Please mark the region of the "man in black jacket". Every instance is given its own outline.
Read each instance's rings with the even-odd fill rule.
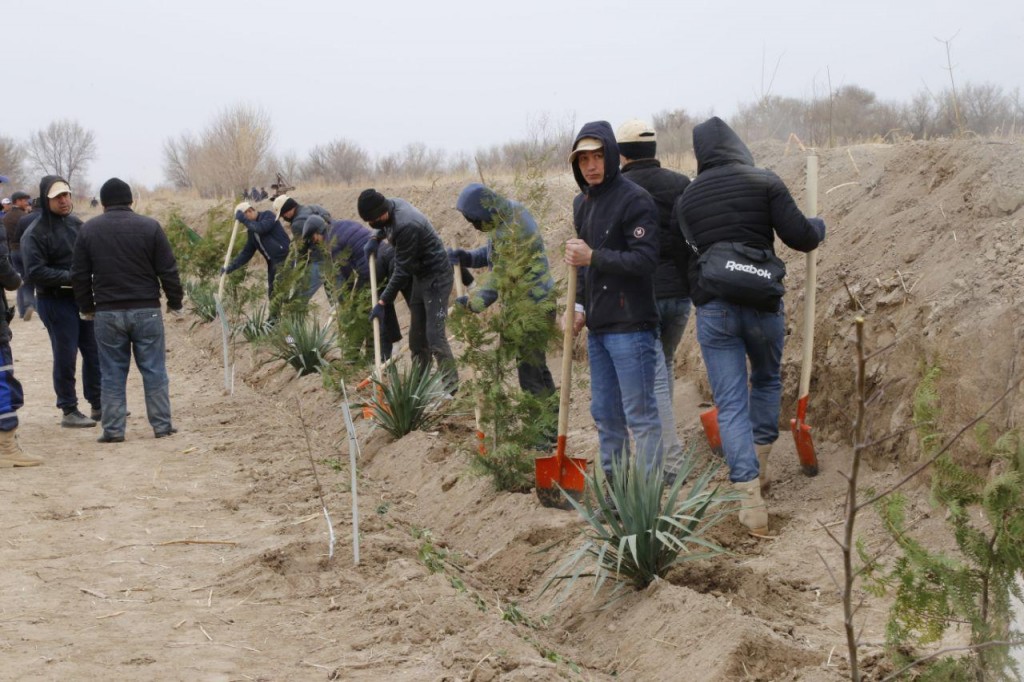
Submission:
[[[662,466],[662,429],[654,388],[659,354],[657,344],[658,313],[655,301],[652,275],[658,259],[657,209],[649,193],[619,173],[619,151],[610,124],[602,121],[586,123],[577,134],[569,160],[581,192],[574,200],[574,223],[578,237],[566,241],[565,264],[578,267],[577,307],[573,328],[577,333],[585,324],[588,328],[588,350],[591,373],[591,409],[599,434],[601,465],[610,481],[614,461],[628,458],[630,432],[636,441],[637,459],[649,472]]]
[[[758,536],[768,531],[768,515],[761,493],[759,474],[763,472],[772,443],[777,439],[782,386],[781,363],[785,331],[784,310],[780,299],[770,310],[719,298],[698,286],[698,260],[691,257],[689,274],[691,297],[697,309],[697,333],[718,413],[718,422],[725,456],[735,490],[744,496],[738,520]],[[805,219],[780,177],[768,170],[756,168],[750,151],[734,131],[721,119],[714,117],[693,128],[693,145],[699,173],[676,204],[676,218],[701,254],[717,242],[737,242],[772,251],[776,234],[788,247],[805,252],[815,249],[825,236],[825,225],[819,218]]]
[[[290,227],[293,239],[299,242],[298,257],[306,262],[306,271],[308,279],[308,285],[302,296],[308,301],[322,285],[322,278],[320,270],[320,253],[316,250],[308,249],[306,243],[302,239],[305,223],[308,218],[314,215],[320,216],[328,226],[332,221],[331,215],[324,207],[313,204],[300,204],[294,199],[286,195],[280,195],[272,203],[277,219],[283,226],[286,222]]]
[[[83,221],[73,214],[73,204],[70,185],[60,176],[48,175],[41,179],[39,199],[40,213],[22,234],[21,245],[27,280],[36,287],[37,311],[47,330],[53,353],[53,383],[57,398],[57,407],[63,411],[62,427],[93,427],[101,416],[101,377],[93,321],[80,318],[71,283],[71,268],[74,246]],[[89,418],[78,410],[78,399],[75,386],[78,353],[82,355],[82,379],[84,396],[92,407]]]
[[[20,247],[21,231],[17,228],[22,219],[29,214],[31,197],[28,193],[19,190],[14,192],[11,196],[12,205],[3,219],[3,224],[6,234],[11,261],[23,281],[22,285],[18,290],[16,297],[18,314],[23,319],[27,321],[31,320],[35,307],[35,300],[33,287],[24,282],[25,272]]]
[[[658,266],[654,276],[655,293],[659,315],[659,333],[663,357],[659,359],[655,382],[655,388],[662,424],[666,481],[671,485],[683,463],[683,449],[678,437],[672,405],[674,392],[674,354],[684,332],[691,308],[687,278],[688,248],[677,226],[672,224],[672,214],[675,203],[690,182],[685,175],[663,168],[656,158],[656,131],[644,121],[634,119],[622,124],[616,132],[623,175],[649,192],[658,208],[658,236],[660,247]]]
[[[111,178],[101,187],[100,198],[105,212],[85,223],[75,246],[71,274],[75,296],[83,317],[94,318],[102,372],[102,414],[103,432],[98,440],[105,443],[124,442],[126,407],[125,389],[132,354],[142,377],[148,419],[157,439],[177,433],[172,424],[165,356],[164,328],[160,308],[161,286],[167,299],[167,311],[180,315],[183,295],[175,258],[163,229],[157,221],[134,213],[131,208],[133,197],[129,185],[118,178]]]
[[[376,253],[382,239],[386,238],[394,249],[395,256],[387,286],[380,294],[371,312],[371,320],[376,317],[383,322],[387,306],[392,304],[400,291],[409,293],[405,296],[410,310],[409,349],[414,360],[428,368],[433,357],[445,379],[446,390],[453,395],[458,386],[458,375],[453,354],[447,340],[446,323],[448,301],[454,283],[453,272],[445,247],[429,220],[409,203],[399,198],[388,198],[373,189],[366,189],[360,195],[356,204],[360,217],[378,232],[363,246],[366,256]]]

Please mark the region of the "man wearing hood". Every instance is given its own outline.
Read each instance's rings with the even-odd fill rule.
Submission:
[[[529,297],[539,304],[546,301],[551,309],[553,322],[554,303],[551,293],[554,287],[543,242],[535,220],[523,204],[508,199],[479,183],[473,183],[466,186],[459,195],[456,208],[476,229],[488,235],[487,244],[473,250],[449,249],[450,260],[464,268],[495,268],[496,253],[495,246],[517,238],[528,244],[533,256],[533,266],[530,272],[532,287]],[[517,371],[520,389],[540,397],[554,394],[555,387],[547,362],[544,348],[520,354]],[[499,295],[493,283],[493,275],[483,279],[471,295],[457,298],[456,303],[475,313],[481,312],[495,302]]]
[[[316,215],[321,217],[325,223],[330,224],[332,219],[330,214],[324,207],[314,204],[302,205],[287,195],[280,195],[273,202],[273,207],[276,212],[276,218],[281,224],[288,223],[294,239],[299,240],[302,236],[305,222],[311,216]],[[320,270],[320,254],[315,252],[311,253],[303,246],[298,255],[306,261],[309,284],[303,295],[306,300],[310,299],[322,285]]]
[[[784,309],[780,298],[767,309],[723,299],[699,287],[699,259],[690,258],[689,276],[691,297],[697,309],[696,329],[716,406],[723,448],[734,487],[743,497],[738,520],[758,536],[768,531],[768,514],[760,491],[772,443],[777,439],[782,386],[780,369],[785,331]],[[776,234],[789,247],[806,253],[816,248],[825,236],[825,223],[818,218],[806,219],[778,175],[768,170],[756,168],[750,151],[734,131],[721,119],[713,117],[693,129],[693,146],[699,173],[676,203],[676,219],[695,252],[703,253],[717,242],[736,242],[773,251]]]
[[[454,283],[453,272],[444,245],[429,220],[408,202],[399,198],[387,198],[373,188],[362,191],[357,201],[358,214],[376,232],[363,248],[366,256],[376,253],[382,239],[387,239],[396,252],[389,282],[373,307],[370,317],[383,320],[387,306],[393,304],[398,292],[408,290],[407,302],[410,310],[409,349],[414,360],[426,369],[433,358],[445,379],[446,390],[453,395],[458,387],[458,375],[454,358],[446,336],[447,304]]]
[[[243,201],[236,206],[235,219],[246,227],[247,241],[241,252],[225,267],[221,269],[222,274],[228,274],[246,265],[258,251],[264,258],[267,264],[268,302],[272,299],[277,268],[285,261],[290,247],[290,239],[272,211],[257,211],[249,202]]]
[[[574,332],[588,326],[588,350],[591,373],[591,412],[599,433],[601,465],[610,481],[615,460],[628,459],[630,433],[636,441],[637,459],[649,472],[662,466],[662,430],[654,386],[659,355],[657,345],[658,316],[652,275],[657,267],[659,253],[657,208],[649,193],[619,173],[619,151],[610,123],[599,121],[585,124],[576,137],[569,159],[581,193],[574,198],[573,211],[577,238],[566,241],[565,264],[578,267],[578,288]]]
[[[374,232],[354,221],[348,220],[337,220],[329,225],[318,215],[312,215],[304,222],[303,237],[309,249],[320,249],[331,258],[335,271],[335,288],[341,301],[346,283],[352,275],[356,274],[355,289],[364,289],[370,285],[369,265],[365,250],[366,243],[372,238]],[[389,305],[386,309],[381,331],[381,351],[384,361],[390,358],[394,344],[403,338],[394,305]],[[377,252],[376,271],[378,281],[385,281],[390,273],[394,258],[394,251],[388,244],[382,244]],[[372,335],[369,340],[372,345]]]
[[[125,440],[126,398],[125,389],[132,356],[142,377],[147,415],[156,439],[174,435],[165,358],[165,333],[160,307],[161,288],[167,300],[167,312],[181,315],[183,292],[174,255],[163,229],[156,220],[132,212],[133,195],[130,186],[118,178],[110,178],[101,188],[99,196],[104,212],[85,223],[75,244],[71,274],[76,300],[83,317],[94,318],[102,371],[102,434],[98,440],[102,443],[117,443]]]
[[[28,281],[36,287],[37,312],[48,332],[53,354],[53,382],[58,406],[63,412],[62,427],[93,427],[101,417],[101,375],[93,321],[82,319],[73,292],[70,272],[74,248],[82,221],[74,215],[71,188],[63,178],[49,174],[41,179],[39,199],[40,213],[21,237],[22,254]],[[79,411],[76,384],[77,357],[80,353],[82,357],[82,380],[84,396],[91,406],[91,413],[88,417]]]

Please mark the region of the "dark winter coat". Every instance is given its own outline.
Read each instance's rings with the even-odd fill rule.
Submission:
[[[368,260],[364,252],[365,243],[374,235],[373,231],[357,222],[349,220],[339,220],[330,224],[324,236],[324,245],[329,252],[337,270],[337,281],[344,282],[355,272],[357,277],[356,285],[359,289],[370,285]],[[382,281],[387,275],[394,256],[392,247],[385,243],[378,248],[375,268],[378,281]]]
[[[21,236],[21,247],[27,282],[35,286],[37,296],[48,297],[73,297],[70,271],[72,263],[74,246],[83,221],[73,214],[62,217],[52,214],[46,196],[54,182],[65,181],[57,175],[47,175],[40,181],[40,212]]]
[[[6,238],[0,238],[0,287],[9,291],[15,291],[22,285],[22,279],[11,263]],[[0,293],[0,343],[5,344],[11,342],[12,334],[7,320],[9,307],[6,295]],[[0,227],[0,232],[4,228]]]
[[[28,213],[21,216],[17,222],[14,232],[8,231],[8,243],[13,241],[18,243],[19,249],[21,239],[25,232],[40,214],[41,209],[38,206],[31,209]]]
[[[4,217],[2,222],[6,235],[6,241],[9,251],[16,251],[20,249],[20,233],[17,228],[20,220],[29,213],[23,209],[14,205],[7,213]]]
[[[161,287],[167,299],[167,307],[174,311],[182,308],[183,291],[175,258],[165,233],[156,220],[137,214],[128,206],[112,206],[83,225],[74,248],[74,257],[71,275],[76,301],[81,312],[159,308]]]
[[[532,280],[534,285],[530,295],[533,300],[540,301],[546,298],[555,285],[551,276],[543,240],[533,216],[521,203],[508,199],[479,183],[472,183],[462,190],[455,206],[469,221],[479,225],[481,229],[489,233],[486,245],[468,252],[471,260],[468,267],[473,268],[494,267],[494,242],[500,242],[518,231],[529,241],[535,260]],[[480,299],[480,310],[489,306],[499,297],[490,277],[486,277],[472,294]]]
[[[393,303],[399,291],[406,291],[414,278],[429,278],[441,276],[452,276],[452,269],[443,243],[430,222],[424,215],[405,200],[394,198],[389,200],[389,220],[381,232],[395,250],[394,262],[389,282],[379,298],[386,303]]]
[[[644,189],[622,176],[619,170],[619,152],[611,126],[605,121],[585,123],[574,143],[585,137],[601,139],[604,149],[605,174],[602,183],[592,187],[587,184],[575,159],[572,164],[573,172],[582,193],[574,198],[573,210],[576,233],[593,249],[590,266],[579,269],[577,301],[585,307],[587,329],[597,333],[634,332],[655,329],[660,321],[654,295],[653,278],[659,255],[657,208],[653,199]]]
[[[807,220],[796,204],[782,180],[772,171],[755,167],[750,151],[735,132],[721,119],[714,117],[693,129],[693,146],[698,165],[698,176],[687,188],[676,204],[676,218],[679,224],[687,226],[700,253],[719,241],[741,242],[773,250],[775,234],[790,248],[804,252],[814,250],[821,240],[818,230]],[[707,303],[712,297],[697,286],[697,258],[691,258],[689,274],[691,297],[695,305]]]
[[[688,274],[688,262],[690,251],[672,217],[674,206],[690,181],[685,175],[663,168],[657,159],[649,158],[630,161],[622,169],[622,174],[645,189],[653,198],[658,209],[658,235],[660,247],[659,262],[654,277],[656,299],[685,298],[689,296]]]
[[[275,218],[275,214],[271,211],[263,211],[258,213],[256,220],[242,220],[247,230],[247,241],[241,252],[233,259],[226,269],[229,273],[240,268],[248,263],[257,251],[265,258],[268,263],[279,264],[285,260],[289,250],[290,242],[287,234],[281,225]]]

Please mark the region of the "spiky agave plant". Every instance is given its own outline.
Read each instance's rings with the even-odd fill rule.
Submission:
[[[425,430],[434,427],[441,418],[442,407],[447,400],[444,376],[438,371],[414,361],[401,370],[394,364],[388,367],[386,380],[374,379],[375,388],[371,400],[374,420],[393,437],[399,438],[415,430]]]
[[[185,285],[185,290],[189,300],[190,311],[197,316],[199,323],[212,322],[217,316],[217,308],[214,285],[205,281],[188,281]]]
[[[321,325],[317,317],[290,316],[280,321],[269,338],[271,351],[276,358],[283,360],[297,370],[300,376],[318,372],[330,363],[330,355],[335,348],[335,336],[331,325]]]
[[[269,316],[266,304],[260,304],[250,313],[243,313],[243,318],[241,322],[235,329],[235,333],[240,333],[246,341],[251,343],[265,339],[272,332],[274,324],[272,320]]]
[[[627,585],[642,590],[657,577],[664,577],[670,568],[679,563],[707,558],[723,552],[722,548],[704,537],[706,531],[728,516],[723,504],[736,498],[709,485],[719,466],[719,462],[713,462],[684,488],[695,468],[693,452],[686,456],[674,483],[666,492],[662,470],[648,471],[633,458],[613,463],[613,480],[606,481],[601,467],[593,467],[588,475],[588,485],[582,502],[568,498],[585,522],[583,545],[571,553],[544,587],[544,591],[558,583],[564,583],[563,598],[581,576],[595,578],[595,595],[609,579],[616,584],[611,596]]]

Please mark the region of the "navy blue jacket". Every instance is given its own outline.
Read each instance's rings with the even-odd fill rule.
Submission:
[[[660,321],[654,294],[653,277],[658,262],[659,252],[657,207],[648,192],[622,175],[619,170],[619,152],[611,125],[604,121],[585,123],[573,144],[585,137],[601,139],[604,150],[605,174],[602,183],[591,187],[582,176],[575,158],[572,163],[573,173],[582,192],[574,198],[573,210],[576,232],[593,250],[590,266],[578,270],[577,302],[584,305],[588,330],[598,333],[632,332],[655,329]]]
[[[247,234],[247,240],[243,249],[231,262],[226,269],[228,273],[232,272],[247,264],[257,251],[265,258],[268,263],[279,264],[285,260],[289,250],[290,242],[287,234],[281,225],[275,218],[274,211],[261,211],[254,220],[243,219],[241,222],[246,226]]]
[[[331,223],[325,235],[325,244],[337,269],[337,278],[339,282],[346,281],[354,271],[357,275],[356,288],[369,287],[369,264],[364,252],[365,243],[374,235],[372,230],[355,221],[347,220],[339,220]],[[393,258],[393,248],[389,245],[383,242],[376,252],[376,268],[378,281],[382,281],[388,275]]]
[[[698,176],[688,186],[676,204],[675,214],[679,224],[687,226],[700,253],[719,241],[741,242],[773,250],[775,233],[789,247],[806,253],[816,248],[821,240],[818,230],[803,215],[782,180],[772,171],[755,167],[752,154],[736,133],[717,116],[694,127],[693,146],[698,165]],[[697,286],[698,271],[696,258],[691,258],[689,274],[691,298],[696,306],[706,303],[713,298]]]
[[[534,287],[531,291],[531,298],[536,301],[544,300],[555,285],[550,273],[549,264],[545,251],[543,239],[531,214],[521,203],[508,199],[479,183],[472,183],[463,189],[457,201],[456,207],[469,221],[479,225],[479,229],[489,233],[487,244],[469,252],[471,260],[468,267],[473,268],[494,267],[494,242],[506,239],[518,232],[525,240],[529,240],[530,246],[535,255],[533,269],[531,273]],[[470,298],[471,308],[478,311],[490,306],[498,297],[498,293],[494,287],[492,277],[488,276],[481,281]]]

